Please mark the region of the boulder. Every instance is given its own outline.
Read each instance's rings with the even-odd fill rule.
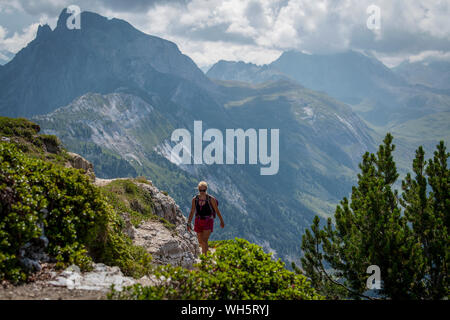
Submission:
[[[71,158],[67,164],[66,165],[66,166],[75,168],[76,169],[83,169],[86,173],[91,179],[95,180],[95,175],[94,171],[93,164],[78,154],[72,152],[68,152],[68,153]]]
[[[51,285],[61,287],[66,287],[69,289],[94,290],[108,291],[113,284],[116,290],[121,291],[126,286],[131,286],[137,282],[132,278],[124,276],[117,266],[112,267],[99,263],[93,265],[93,270],[89,272],[81,272],[79,267],[75,265],[70,266],[48,283]]]
[[[200,252],[197,239],[192,233],[184,232],[185,226],[171,230],[164,226],[162,222],[150,220],[141,224],[135,231],[133,242],[137,245],[143,246],[152,256],[154,264],[170,264],[176,266],[181,266],[192,270],[193,264],[197,262],[197,257]]]

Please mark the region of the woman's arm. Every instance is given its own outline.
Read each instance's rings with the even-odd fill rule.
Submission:
[[[217,203],[215,199],[210,199],[212,200],[211,203],[221,222],[221,227],[224,228],[224,221],[221,214],[220,210],[218,208]]]
[[[191,231],[191,223],[195,209],[195,198],[193,198],[192,201],[191,209],[188,219],[188,225],[187,227],[188,231]]]

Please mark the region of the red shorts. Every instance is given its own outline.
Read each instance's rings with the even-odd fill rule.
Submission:
[[[201,232],[205,230],[211,230],[212,233],[213,231],[214,220],[212,217],[204,219],[200,219],[200,217],[196,217],[194,223],[194,231],[198,233],[199,232]]]

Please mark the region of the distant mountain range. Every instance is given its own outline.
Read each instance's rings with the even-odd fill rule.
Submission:
[[[285,53],[275,62],[266,66],[220,61],[205,74],[172,42],[142,33],[123,20],[108,19],[92,12],[83,12],[81,30],[69,30],[64,26],[67,15],[64,9],[54,30],[47,26],[40,27],[35,39],[0,70],[0,115],[27,117],[40,124],[43,132],[58,135],[69,150],[80,154],[93,163],[98,178],[110,178],[145,175],[160,189],[168,191],[187,215],[199,179],[208,181],[211,193],[218,197],[226,225],[223,231],[216,226],[212,239],[242,237],[261,245],[286,261],[297,261],[300,255],[301,236],[315,214],[325,217],[333,214],[335,204],[350,193],[359,161],[364,151],[373,151],[378,137],[376,124],[388,119],[405,125],[396,114],[408,107],[408,102],[391,111],[388,99],[406,99],[397,92],[419,92],[430,99],[441,99],[438,104],[426,105],[425,116],[435,116],[438,110],[448,110],[447,96],[423,89],[417,89],[377,61],[354,52],[335,57],[328,62],[326,57],[310,57],[291,52]],[[217,128],[223,132],[228,128],[276,128],[280,130],[280,161],[278,175],[261,176],[257,165],[191,165],[179,164],[170,160],[171,134],[176,128],[185,128],[192,132],[194,120],[202,120],[204,128]],[[413,113],[421,106],[416,101],[408,117],[414,120],[421,119]],[[372,124],[367,117],[371,112],[378,115]]]
[[[425,60],[418,62],[404,62],[394,68],[393,71],[404,78],[412,85],[421,85],[432,88],[444,90],[450,93],[450,61],[441,61],[425,59]]]
[[[373,131],[372,137],[379,144],[387,131],[394,134],[400,168],[403,173],[410,169],[410,159],[414,157],[414,152],[418,145],[423,145],[427,151],[433,150],[438,140],[450,140],[450,94],[448,77],[450,73],[450,63],[442,62],[404,63],[393,69],[388,68],[376,59],[354,51],[326,55],[308,54],[292,51],[283,53],[278,59],[269,64],[260,66],[243,62],[219,61],[208,70],[207,76],[213,79],[243,81],[258,84],[273,79],[290,79],[307,88],[322,92],[348,104],[365,122]]]
[[[274,69],[267,65],[259,66],[255,64],[249,63],[220,60],[219,62],[210,67],[206,74],[209,77],[213,79],[224,80],[230,80],[253,83],[261,83],[269,81],[284,80],[293,79],[285,74]]]
[[[258,66],[253,64],[238,62],[228,62],[220,61],[211,67],[207,73],[208,77],[215,79],[245,81],[253,83],[259,83],[275,79],[289,78],[310,89],[324,92],[329,95],[352,106],[357,113],[370,123],[378,126],[393,125],[433,113],[449,110],[450,102],[448,95],[438,93],[431,88],[417,87],[412,79],[419,76],[418,67],[413,64],[411,69],[407,66],[400,66],[392,71],[376,59],[354,51],[324,55],[312,54],[312,55],[294,51],[289,51],[283,53],[278,59],[267,65]],[[441,86],[433,86],[438,89],[444,89],[447,84],[444,76],[450,74],[450,64],[441,63],[446,67],[440,70],[440,80]],[[428,73],[429,77],[439,67],[431,65]],[[412,70],[409,77],[405,75],[407,70]]]

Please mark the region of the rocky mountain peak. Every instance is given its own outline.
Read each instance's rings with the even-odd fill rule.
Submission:
[[[44,26],[39,25],[38,28],[36,37],[37,39],[40,38],[44,37],[50,34],[51,34],[52,31],[49,25],[48,24],[42,25]]]
[[[164,82],[169,82],[175,84],[185,82],[204,89],[215,89],[214,85],[195,64],[190,58],[183,54],[173,42],[143,33],[124,20],[107,18],[93,12],[82,12],[80,18],[80,29],[71,29],[67,27],[67,22],[73,14],[64,9],[59,16],[56,28],[52,31],[48,25],[39,27],[37,37],[16,55],[0,72],[0,113],[7,116],[24,117],[47,113],[69,103],[78,97],[88,92],[110,93],[121,87],[147,91],[150,86],[155,94],[164,95],[171,94]],[[154,86],[156,79],[162,84],[158,88]],[[27,84],[33,83],[32,88]]]
[[[71,14],[67,11],[67,8],[64,8],[61,12],[58,18],[57,24],[56,28],[60,29],[64,27],[65,29],[66,25],[66,22],[68,18],[69,18]]]

